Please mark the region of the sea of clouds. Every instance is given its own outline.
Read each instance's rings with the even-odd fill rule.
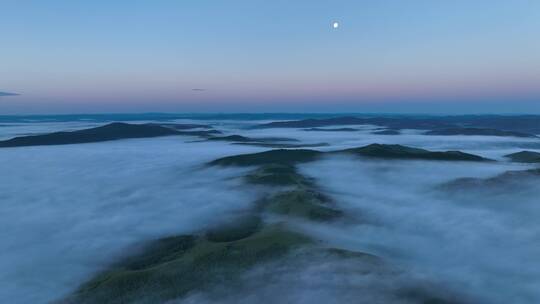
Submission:
[[[457,294],[464,303],[540,303],[540,269],[538,265],[540,253],[539,184],[524,184],[524,191],[499,193],[484,191],[450,192],[437,189],[440,184],[462,177],[491,177],[509,170],[527,170],[531,165],[513,164],[503,160],[503,155],[525,149],[540,149],[538,141],[531,139],[473,136],[425,136],[411,130],[397,136],[372,135],[372,126],[358,126],[359,132],[309,132],[296,129],[249,130],[247,122],[216,122],[210,122],[228,133],[256,137],[292,137],[307,143],[330,143],[322,151],[362,146],[373,143],[396,143],[436,150],[461,150],[500,160],[495,163],[404,161],[382,161],[345,157],[328,158],[300,166],[301,172],[315,179],[322,190],[333,198],[352,220],[346,224],[317,224],[297,222],[295,228],[317,237],[330,246],[370,253],[381,257],[399,272],[387,273],[349,271],[370,266],[357,261],[343,261],[324,256],[307,262],[291,256],[286,263],[260,265],[245,275],[244,285],[237,290],[219,289],[194,294],[176,303],[415,303],[409,298],[396,296],[395,292],[413,285],[424,286],[436,295]],[[240,178],[250,168],[207,168],[202,165],[218,157],[262,151],[267,149],[223,142],[199,142],[197,138],[174,136],[152,139],[138,139],[75,145],[0,149],[0,287],[0,303],[46,303],[61,298],[119,257],[130,253],[134,245],[168,235],[198,231],[226,219],[251,206],[262,193],[245,185]],[[0,136],[9,137],[13,134],[39,133],[40,126],[24,124],[19,129],[11,127]],[[42,130],[62,130],[62,124],[41,126]],[[78,127],[67,122],[66,129]]]
[[[216,223],[250,206],[256,198],[256,194],[244,188],[238,178],[244,170],[203,168],[202,164],[221,156],[261,150],[257,148],[229,145],[225,143],[189,143],[195,139],[175,136],[154,139],[126,140],[100,143],[58,146],[12,148],[0,150],[0,242],[0,303],[46,303],[70,292],[96,272],[103,269],[117,257],[128,253],[132,245],[172,234],[192,232]]]
[[[537,263],[540,252],[540,204],[540,185],[524,182],[521,191],[501,193],[498,189],[453,191],[437,190],[439,185],[460,177],[491,177],[509,170],[521,170],[528,166],[488,163],[484,164],[412,161],[407,162],[393,161],[388,162],[342,158],[327,160],[303,166],[303,171],[310,176],[315,177],[326,193],[330,194],[345,212],[359,221],[346,227],[332,226],[304,226],[307,231],[338,247],[368,252],[381,257],[407,272],[413,278],[421,278],[457,295],[464,303],[540,303],[540,268]]]

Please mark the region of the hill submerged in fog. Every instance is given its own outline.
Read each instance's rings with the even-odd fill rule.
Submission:
[[[460,193],[463,191],[489,191],[495,193],[506,194],[513,193],[509,190],[516,191],[526,190],[532,183],[537,184],[540,179],[540,169],[529,169],[527,170],[518,170],[508,171],[493,177],[485,178],[475,178],[469,177],[463,178],[459,178],[441,185],[438,189],[449,191],[453,191],[456,193]]]
[[[38,135],[33,135],[17,137],[4,141],[0,141],[0,147],[17,147],[30,146],[59,145],[88,143],[108,141],[123,139],[140,138],[147,138],[176,135],[183,135],[202,136],[207,137],[220,132],[215,130],[193,131],[179,131],[179,129],[184,129],[198,128],[199,126],[188,125],[184,126],[177,124],[166,126],[155,124],[132,124],[116,122],[98,127],[73,131],[64,131]]]
[[[447,132],[504,136],[525,131],[501,131],[485,127],[464,127],[463,120],[422,118],[386,118],[389,125],[432,127],[436,129],[410,132],[387,126],[354,127],[360,118],[346,118],[352,127],[314,127],[310,129],[246,130],[245,125],[258,122],[213,122],[209,124],[177,124],[168,119],[147,124],[115,123],[84,130],[19,137],[5,142],[24,146],[78,143],[134,138],[187,135],[194,137],[152,141],[100,144],[98,155],[91,145],[75,154],[69,149],[3,149],[6,171],[2,197],[7,198],[7,210],[17,207],[19,211],[8,214],[14,228],[5,232],[8,237],[16,232],[18,240],[3,265],[10,265],[4,281],[16,287],[15,300],[21,285],[30,295],[32,286],[19,273],[30,273],[39,289],[55,291],[53,300],[63,297],[57,304],[184,303],[250,303],[259,300],[270,303],[303,301],[347,303],[358,301],[388,303],[491,303],[494,285],[514,299],[523,291],[522,298],[536,298],[532,275],[523,276],[519,269],[528,267],[537,255],[535,211],[540,175],[538,151],[540,140],[508,138],[422,136],[427,132]],[[38,129],[21,122],[18,129],[5,128],[7,134],[25,134],[29,130],[51,130],[48,120]],[[495,162],[479,155],[492,155],[497,158],[510,152],[506,161]],[[30,208],[42,214],[29,218],[24,216]],[[84,265],[90,265],[81,275],[73,277]],[[224,127],[226,134],[213,129],[212,125]],[[65,285],[64,276],[70,284],[59,292],[57,286]],[[471,281],[483,283],[465,290]],[[458,151],[436,151],[449,146]],[[460,151],[480,151],[478,156]],[[497,117],[497,128],[506,129]],[[112,150],[112,157],[101,157]],[[57,230],[67,237],[58,238]],[[306,148],[324,145],[328,148]],[[47,270],[58,269],[53,275]]]
[[[399,135],[402,133],[398,130],[387,129],[385,130],[381,130],[372,132],[372,134],[377,135]]]
[[[222,141],[277,148],[290,148],[311,146],[312,147],[322,146],[326,145],[325,143],[311,144],[295,144],[291,142],[298,142],[297,139],[282,137],[267,137],[255,138],[238,135],[219,136],[221,132],[212,128],[211,126],[202,124],[182,124],[170,123],[158,124],[154,123],[138,124],[133,124],[116,122],[97,127],[73,131],[64,131],[45,134],[33,135],[16,137],[5,141],[0,141],[0,147],[15,147],[74,144],[100,142],[124,139],[137,138],[147,138],[176,135],[196,136],[201,137],[209,141]]]
[[[540,153],[536,152],[528,151],[523,151],[519,152],[506,155],[505,156],[515,162],[530,163],[540,163]]]
[[[358,129],[352,128],[307,128],[309,129],[304,129],[304,131],[321,132],[352,132],[359,131]]]
[[[349,125],[374,125],[397,129],[407,128],[410,129],[429,129],[444,126],[449,126],[451,125],[436,119],[402,118],[376,117],[369,117],[365,118],[359,117],[348,116],[344,117],[340,117],[321,119],[309,119],[289,121],[280,121],[261,124],[254,128],[317,128],[330,126]]]
[[[479,156],[458,151],[435,152],[423,149],[415,148],[399,145],[377,144],[372,144],[363,147],[325,152],[315,150],[303,149],[290,150],[282,149],[273,150],[257,153],[232,156],[226,157],[212,161],[209,165],[223,165],[250,166],[276,163],[291,164],[313,161],[324,155],[334,155],[345,154],[365,157],[387,159],[435,160],[454,161],[487,161],[488,159]]]
[[[346,116],[327,118],[314,118],[298,120],[278,121],[268,123],[260,124],[254,127],[262,129],[267,128],[317,128],[330,126],[363,125],[373,125],[396,130],[404,129],[431,130],[469,128],[494,129],[502,132],[507,131],[517,132],[531,134],[540,134],[540,116],[536,115],[505,116],[499,115],[477,115],[455,116],[396,116],[380,117],[363,115],[365,116]]]
[[[218,141],[231,142],[236,145],[245,145],[279,149],[294,148],[302,148],[319,147],[328,146],[329,144],[324,142],[316,143],[301,143],[298,139],[282,137],[248,137],[240,135],[229,135],[227,136],[217,136],[209,137],[206,141]]]
[[[314,159],[324,152],[310,150],[273,150],[267,152],[234,156],[215,160],[210,164],[223,165],[259,165],[255,169],[243,176],[244,182],[248,184],[268,187],[273,190],[255,202],[254,207],[231,220],[191,235],[174,235],[147,243],[141,252],[123,257],[79,287],[76,291],[59,303],[159,303],[174,299],[181,299],[195,292],[211,290],[216,287],[227,288],[244,284],[243,275],[256,266],[274,262],[279,267],[287,267],[293,272],[301,272],[299,261],[310,261],[314,263],[327,263],[331,261],[354,261],[354,265],[347,270],[361,276],[375,275],[390,278],[398,274],[397,270],[380,258],[367,253],[336,248],[312,236],[293,228],[290,222],[295,219],[307,222],[329,223],[339,221],[346,226],[347,214],[329,197],[319,190],[314,180],[303,176],[295,167],[295,163]],[[426,289],[425,284],[412,281],[405,287],[391,287],[388,292],[406,301],[417,301],[421,303],[457,303],[453,297],[449,299],[441,297],[441,291],[434,288]],[[425,150],[402,147],[406,153],[433,153]],[[395,153],[401,147],[393,146],[387,148]],[[365,148],[371,152],[376,146]],[[269,216],[280,219],[268,220]]]
[[[212,126],[204,124],[189,124],[171,123],[162,123],[158,124],[158,125],[171,128],[178,130],[182,130],[201,129],[212,129]],[[216,132],[220,133],[221,132],[216,131]]]
[[[475,155],[458,151],[452,151],[436,152],[418,148],[414,148],[396,144],[392,145],[388,144],[372,144],[367,146],[358,148],[347,149],[333,152],[334,153],[348,153],[360,156],[377,158],[396,159],[407,159],[430,160],[461,161],[486,161],[488,159]]]
[[[222,158],[212,161],[209,165],[236,166],[252,166],[276,163],[285,164],[291,164],[314,161],[325,153],[323,152],[306,149],[295,149],[291,150],[283,149],[272,150],[258,153],[237,155]]]
[[[285,217],[301,218],[308,221],[327,222],[338,220],[343,216],[343,212],[337,208],[332,200],[318,191],[312,181],[297,172],[294,166],[283,164],[280,159],[275,159],[275,163],[269,166],[262,166],[244,176],[245,183],[265,186],[287,186],[287,190],[273,192],[257,201],[254,207],[231,220],[214,226],[204,231],[190,235],[178,235],[156,240],[147,244],[140,253],[123,257],[106,270],[79,287],[75,292],[59,303],[105,303],[160,302],[184,297],[194,291],[208,290],[217,285],[238,284],[243,274],[254,266],[272,261],[284,261],[292,253],[304,260],[309,260],[321,257],[336,259],[356,259],[363,263],[377,267],[382,262],[376,257],[368,254],[329,247],[309,236],[291,229],[287,221],[267,222],[264,215],[269,214]]]
[[[244,143],[269,143],[290,142],[298,142],[299,140],[291,138],[279,137],[260,137],[256,138],[248,137],[240,135],[230,135],[226,136],[216,136],[208,138],[209,141],[224,141]]]
[[[495,129],[483,128],[449,128],[447,129],[439,129],[426,132],[425,135],[441,135],[445,136],[454,135],[467,135],[474,136],[472,135],[487,136],[504,136],[513,137],[534,138],[538,138],[536,135],[527,133],[511,131],[504,131]]]

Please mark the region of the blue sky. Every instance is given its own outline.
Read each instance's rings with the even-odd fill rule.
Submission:
[[[300,111],[439,112],[457,113],[498,112],[540,113],[540,0],[395,1],[281,1],[204,1],[51,1],[0,0],[0,91],[21,93],[15,97],[0,97],[0,113],[58,113],[167,111],[171,112],[200,111],[223,112],[252,111],[296,112]],[[331,29],[333,20],[341,24],[337,30]]]

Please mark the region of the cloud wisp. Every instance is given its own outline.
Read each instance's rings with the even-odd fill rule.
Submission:
[[[17,93],[3,92],[0,91],[0,97],[16,96],[17,96],[21,95]]]

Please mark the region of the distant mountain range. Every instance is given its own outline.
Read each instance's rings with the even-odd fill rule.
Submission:
[[[428,135],[441,135],[445,136],[454,135],[468,135],[491,136],[501,136],[520,137],[537,138],[537,136],[533,134],[513,131],[508,131],[486,128],[451,128],[447,129],[442,129],[432,130],[423,134]]]
[[[540,115],[502,116],[495,115],[445,116],[404,116],[346,116],[327,118],[312,118],[299,120],[281,121],[272,122],[258,125],[254,127],[258,129],[269,128],[317,128],[331,126],[360,125],[374,125],[394,130],[407,129],[428,130],[432,131],[446,129],[452,131],[449,133],[463,133],[459,135],[494,135],[498,133],[510,131],[522,133],[516,135],[529,137],[535,134],[540,134]]]
[[[5,141],[0,141],[0,148],[5,147],[39,146],[48,145],[59,145],[100,142],[123,139],[136,138],[148,138],[175,135],[189,135],[194,136],[209,137],[221,133],[217,130],[185,131],[186,129],[199,128],[199,125],[193,125],[169,124],[165,126],[150,123],[146,124],[130,124],[117,122],[98,127],[73,131],[64,131],[45,134],[16,137]]]

